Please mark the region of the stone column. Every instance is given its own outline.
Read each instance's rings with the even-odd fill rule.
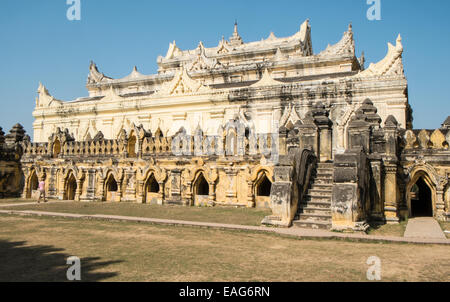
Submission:
[[[138,180],[138,192],[137,203],[144,203],[147,202],[143,199],[145,198],[144,191],[145,191],[144,182],[143,180]]]
[[[127,185],[125,193],[126,193],[126,197],[130,200],[136,200],[136,171],[127,171],[126,174],[126,182],[125,182]]]
[[[165,188],[164,183],[164,181],[162,181],[158,183],[159,185],[159,190],[158,194],[160,195],[158,195],[159,201],[158,199],[158,204],[161,205],[164,203],[165,194],[164,193]]]
[[[56,190],[55,183],[56,181],[55,176],[56,172],[56,168],[51,168],[50,170],[49,185],[48,196],[46,197],[52,198],[56,198]]]
[[[317,151],[318,157],[320,162],[327,162],[333,159],[332,152],[332,130],[331,132],[332,123],[328,116],[329,114],[324,105],[320,101],[311,112],[314,119],[314,122],[317,127],[318,131],[318,147]]]
[[[214,182],[213,183],[209,183],[209,199],[208,206],[215,206],[216,196],[215,188],[216,186]]]
[[[446,219],[445,210],[444,191],[445,185],[446,185],[446,181],[441,180],[437,185],[436,192],[436,210],[435,217],[439,220],[444,220]]]
[[[58,192],[59,200],[64,200],[65,195],[66,191],[64,175],[61,170],[59,182],[59,188]]]
[[[370,162],[372,173],[372,178],[373,180],[371,184],[371,200],[373,204],[372,211],[372,218],[378,221],[382,221],[384,216],[384,205],[382,195],[382,177],[381,173],[382,165],[381,158],[371,158]]]
[[[247,183],[248,187],[247,198],[247,207],[252,208],[254,208],[256,206],[255,199],[253,192],[253,182],[249,180]]]
[[[224,169],[228,179],[229,179],[230,184],[226,192],[226,197],[229,203],[236,203],[237,201],[237,189],[236,180],[238,172],[231,167],[228,167]]]
[[[29,190],[29,185],[28,180],[29,176],[29,172],[28,168],[25,168],[24,171],[25,180],[24,183],[24,188],[21,197],[22,199],[26,199],[27,198],[27,194]],[[31,195],[31,192],[30,193]]]
[[[187,198],[187,200],[182,200],[181,195],[181,170],[179,169],[174,169],[170,172],[171,182],[171,188],[170,197],[167,201],[168,204],[177,204],[190,205],[191,196],[188,196],[191,194],[186,194]]]
[[[385,218],[387,223],[399,223],[398,213],[398,206],[397,208],[398,203],[397,184],[397,165],[395,164],[385,163],[384,170],[385,170],[384,193],[384,210]]]
[[[86,201],[91,201],[95,200],[95,170],[93,169],[89,169],[88,171],[87,186]]]
[[[122,200],[122,182],[123,184],[122,180],[118,180],[117,183],[118,189],[115,202],[121,202]]]
[[[75,201],[80,201],[81,191],[81,180],[77,179],[76,182],[77,187],[75,193]]]
[[[102,178],[100,178],[98,183],[99,189],[99,194],[98,198],[100,201],[104,201],[104,186],[105,180]]]

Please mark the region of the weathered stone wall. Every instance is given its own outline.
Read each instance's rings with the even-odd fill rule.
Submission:
[[[22,153],[22,149],[20,143],[25,137],[25,132],[20,124],[17,124],[11,129],[9,134],[5,136],[0,126],[0,198],[11,197],[19,197],[22,192],[23,186],[23,174],[20,161]],[[29,140],[29,137],[25,138]]]
[[[98,200],[140,202],[145,202],[161,204],[166,203],[189,205],[221,205],[270,207],[270,188],[273,181],[273,167],[278,158],[278,134],[257,135],[251,131],[245,132],[245,125],[235,122],[225,125],[222,136],[207,137],[199,128],[196,136],[188,136],[182,128],[176,136],[164,138],[159,132],[154,135],[137,126],[128,135],[124,129],[116,140],[106,140],[100,131],[91,141],[78,142],[66,131],[57,130],[49,139],[49,143],[36,143],[24,142],[22,162],[25,178],[23,197],[30,197],[34,178],[45,180],[49,198],[91,201]]]

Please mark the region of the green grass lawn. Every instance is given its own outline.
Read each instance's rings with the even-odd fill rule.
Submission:
[[[387,224],[379,226],[373,226],[369,229],[368,233],[369,235],[388,236],[392,236],[403,237],[406,229],[407,223],[407,221],[402,221],[398,224]]]
[[[111,215],[130,216],[152,218],[181,220],[245,225],[261,225],[261,222],[264,217],[271,214],[271,210],[267,209],[221,207],[208,208],[204,207],[162,206],[145,204],[129,203],[107,203],[93,202],[89,203],[79,202],[57,202],[59,203],[39,204],[20,206],[16,206],[9,208],[3,208],[1,209],[24,210],[29,210],[83,214],[98,214]]]
[[[275,235],[184,227],[147,225],[130,222],[122,222],[0,215],[0,281],[66,281],[67,257],[76,256],[81,259],[81,271],[82,281],[285,281],[366,281],[367,258],[374,255],[381,259],[382,281],[450,281],[450,247],[439,245],[426,245],[363,243],[340,241],[299,240]]]

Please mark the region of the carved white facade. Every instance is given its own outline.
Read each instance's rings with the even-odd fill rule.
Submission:
[[[372,64],[364,71],[363,60],[355,56],[355,45],[351,25],[340,41],[317,54],[313,53],[310,24],[307,19],[300,27],[298,32],[288,38],[277,38],[272,32],[266,40],[247,43],[239,36],[237,24],[229,40],[221,39],[216,47],[206,48],[201,41],[195,50],[181,50],[174,40],[165,57],[158,57],[158,75],[142,75],[135,66],[131,74],[121,79],[113,79],[102,74],[95,64],[91,63],[87,84],[88,96],[65,102],[54,98],[44,86],[40,83],[34,113],[34,142],[46,142],[58,127],[67,128],[76,140],[82,141],[94,137],[100,130],[107,140],[117,138],[122,129],[129,131],[136,126],[142,126],[153,133],[161,131],[164,136],[172,136],[182,127],[191,134],[199,127],[212,136],[229,120],[236,118],[243,119],[259,133],[277,132],[277,127],[290,127],[305,116],[315,103],[322,102],[330,111],[330,118],[341,131],[334,131],[333,149],[338,150],[346,147],[345,128],[355,111],[368,97],[372,100],[384,122],[389,115],[393,115],[404,129],[412,127],[407,92],[407,84],[403,69],[402,58],[403,49],[399,35],[395,46],[389,44],[387,56],[378,63]]]

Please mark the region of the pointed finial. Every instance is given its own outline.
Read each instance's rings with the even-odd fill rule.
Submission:
[[[401,34],[399,33],[397,38],[397,42],[401,42],[402,40]]]
[[[236,18],[234,26],[234,33],[237,34],[238,32],[238,23]]]
[[[348,27],[348,31],[351,32],[352,32],[352,23],[350,22]]]
[[[138,70],[137,71],[137,66],[134,66],[133,71],[133,72],[137,72]]]

